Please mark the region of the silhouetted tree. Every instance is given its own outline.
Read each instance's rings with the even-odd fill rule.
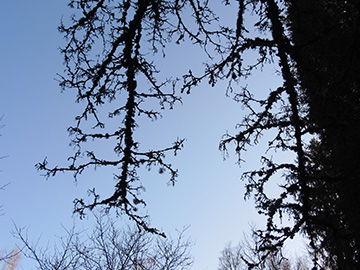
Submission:
[[[159,167],[159,173],[170,172],[170,182],[174,185],[178,171],[165,161],[165,154],[172,151],[176,155],[183,145],[183,139],[177,139],[172,146],[156,150],[141,149],[141,145],[134,137],[138,119],[143,115],[155,121],[161,114],[161,110],[167,107],[171,108],[180,98],[175,95],[173,87],[168,80],[158,82],[156,75],[158,71],[153,62],[146,57],[149,51],[157,52],[178,29],[168,23],[168,17],[175,13],[177,8],[172,1],[106,1],[72,0],[68,5],[81,13],[73,16],[69,27],[63,24],[58,28],[68,42],[61,51],[64,57],[66,69],[59,83],[63,89],[74,89],[78,92],[76,101],[85,103],[84,111],[76,117],[77,124],[68,129],[73,138],[72,142],[76,149],[75,154],[71,157],[69,166],[49,168],[46,159],[41,163],[37,164],[37,168],[46,172],[47,177],[52,176],[61,171],[73,171],[75,180],[86,168],[95,167],[113,166],[119,171],[113,175],[116,181],[114,193],[107,198],[101,198],[94,188],[90,192],[94,198],[93,202],[87,203],[82,199],[75,200],[75,211],[83,215],[86,208],[92,209],[97,206],[114,207],[121,212],[125,213],[139,225],[149,231],[160,233],[146,224],[142,215],[138,213],[139,206],[146,204],[139,195],[144,188],[138,178],[138,169],[142,167],[146,168]],[[88,140],[101,141],[111,141],[113,145],[113,156],[107,157],[81,146]],[[83,123],[93,117],[95,124],[91,129]],[[113,108],[103,107],[105,103],[115,104]]]
[[[228,142],[235,142],[237,146],[236,151],[243,150],[245,145],[256,144],[260,136],[267,130],[278,130],[277,135],[269,143],[269,147],[296,153],[296,163],[276,163],[269,156],[262,157],[265,167],[244,174],[247,183],[247,195],[254,194],[259,212],[268,215],[267,229],[258,232],[262,240],[259,250],[276,250],[286,239],[291,238],[298,232],[303,232],[309,238],[313,253],[315,267],[320,255],[326,258],[329,266],[341,269],[356,269],[359,263],[359,209],[358,204],[359,184],[359,160],[358,156],[359,144],[357,140],[360,131],[359,112],[359,34],[359,1],[282,1],[258,1],[254,11],[262,17],[258,24],[260,30],[264,31],[268,30],[272,35],[272,44],[278,59],[284,85],[271,92],[267,100],[256,100],[246,88],[240,99],[251,110],[240,126],[243,130],[235,136],[227,135],[220,147],[225,150]],[[283,182],[278,184],[284,190],[272,199],[266,191],[266,182],[279,176],[279,171],[283,173]],[[322,141],[316,146],[312,143],[307,147],[307,136],[315,134]],[[277,222],[284,215],[289,215],[293,223],[285,226]],[[263,111],[257,109],[249,101],[264,107]],[[262,59],[270,59],[271,53],[267,53]],[[287,97],[281,96],[286,93]]]
[[[61,25],[60,30],[69,41],[62,50],[65,60],[66,70],[60,81],[62,88],[74,88],[78,92],[77,101],[85,101],[85,110],[77,118],[77,125],[68,129],[74,137],[73,142],[77,149],[68,167],[48,168],[46,160],[36,166],[50,176],[60,171],[73,171],[75,178],[89,167],[113,166],[120,170],[115,177],[117,182],[113,196],[103,199],[93,189],[94,201],[88,204],[81,199],[75,201],[75,211],[83,214],[86,208],[92,209],[98,205],[120,209],[148,231],[158,232],[147,226],[143,216],[137,214],[138,204],[146,204],[138,195],[142,187],[136,174],[139,167],[160,166],[160,172],[169,171],[173,183],[178,172],[164,160],[166,152],[180,150],[183,141],[178,139],[173,146],[160,150],[142,151],[138,142],[134,138],[138,115],[144,115],[155,120],[161,113],[153,104],[142,106],[154,99],[160,102],[160,108],[173,105],[179,99],[170,80],[158,82],[156,78],[156,61],[146,53],[160,51],[165,52],[167,43],[188,40],[202,47],[210,57],[203,74],[198,75],[191,71],[184,75],[180,89],[188,93],[203,80],[213,86],[219,81],[227,80],[227,91],[248,110],[238,127],[240,132],[234,135],[226,133],[219,147],[226,155],[230,145],[234,145],[240,163],[242,151],[257,143],[264,134],[270,135],[269,147],[261,158],[263,166],[242,175],[246,186],[246,197],[253,196],[259,213],[267,216],[266,229],[256,231],[259,238],[259,252],[271,254],[280,249],[284,242],[300,232],[307,236],[314,251],[314,263],[324,247],[342,270],[358,264],[359,246],[357,225],[360,218],[357,195],[359,190],[358,173],[359,101],[359,1],[338,0],[334,1],[254,0],[222,1],[223,5],[236,6],[237,12],[233,25],[222,24],[222,16],[228,18],[228,14],[217,14],[209,1],[181,0],[96,1],[86,0],[72,0],[69,5],[78,11],[69,26]],[[238,83],[258,69],[269,65],[276,69],[282,81],[279,86],[257,97],[254,90],[248,87],[237,87]],[[318,135],[325,153],[329,153],[322,171],[323,175],[332,174],[318,181],[313,167],[316,157],[309,155],[309,139]],[[100,140],[114,140],[114,159],[100,158],[96,152],[80,148],[87,139]],[[292,153],[294,160],[276,161],[276,150]],[[81,124],[91,116],[95,119],[94,132],[86,132]],[[336,241],[344,236],[352,250],[334,251],[331,246],[342,249],[343,244]],[[105,114],[100,111],[104,103],[113,103],[116,108]],[[279,194],[268,193],[268,183],[275,181]],[[340,224],[328,224],[324,213],[331,213],[333,220],[338,220]],[[112,125],[107,122],[113,119],[122,126],[110,132]],[[244,56],[249,50],[257,55],[252,62]],[[139,87],[141,79],[148,82],[151,89]],[[291,222],[283,223],[277,222],[287,215]],[[331,199],[325,197],[328,191]]]
[[[35,261],[36,265],[36,269],[46,270],[64,269],[62,270],[73,269],[88,270],[92,269],[135,270],[161,270],[165,269],[172,270],[184,270],[189,269],[194,262],[190,254],[191,242],[185,238],[184,233],[185,229],[179,232],[177,237],[167,239],[153,235],[143,230],[133,229],[122,229],[110,218],[104,214],[96,215],[96,225],[93,231],[89,233],[85,231],[76,232],[75,228],[67,232],[67,236],[61,239],[60,246],[55,246],[51,253],[48,246],[44,249],[32,244],[23,233],[21,229],[17,229],[17,235],[24,245],[23,250],[24,256]]]
[[[360,220],[360,210],[358,200],[358,195],[360,191],[359,178],[359,159],[358,154],[360,147],[357,139],[360,135],[360,112],[359,107],[360,95],[359,91],[360,79],[360,45],[360,6],[358,1],[322,1],[292,1],[290,7],[290,25],[294,41],[297,46],[297,69],[304,97],[309,106],[309,118],[319,138],[311,142],[309,149],[309,161],[307,165],[311,188],[310,195],[310,204],[313,212],[312,221],[307,229],[312,238],[317,240],[318,249],[328,251],[328,261],[337,263],[339,269],[357,269],[360,262],[360,235],[358,227]]]

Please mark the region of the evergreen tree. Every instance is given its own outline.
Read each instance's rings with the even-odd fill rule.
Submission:
[[[360,6],[358,1],[290,1],[289,16],[293,41],[296,45],[298,74],[304,98],[309,105],[309,117],[315,131],[319,136],[319,140],[311,142],[310,149],[310,154],[308,166],[310,179],[312,179],[312,190],[310,198],[312,207],[315,214],[308,231],[313,231],[315,238],[321,239],[320,246],[329,252],[336,261],[340,269],[355,269],[359,262],[360,237],[358,227],[360,216],[357,197],[360,191],[359,178],[359,162],[358,153],[360,145],[357,140],[360,134],[359,86],[360,80],[360,65],[359,61],[360,53],[360,34],[359,30],[360,16]]]

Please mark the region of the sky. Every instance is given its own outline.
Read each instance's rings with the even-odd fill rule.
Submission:
[[[74,123],[74,118],[82,107],[75,103],[75,93],[69,91],[61,92],[55,77],[63,71],[63,61],[58,49],[64,42],[57,29],[62,16],[68,17],[70,13],[65,1],[55,0],[3,0],[0,12],[0,115],[3,115],[0,142],[0,156],[8,156],[0,161],[0,185],[9,183],[5,190],[0,192],[0,203],[3,207],[0,219],[0,249],[11,250],[19,242],[11,233],[15,226],[27,229],[29,239],[35,241],[40,237],[51,245],[64,233],[63,226],[69,228],[74,223],[84,227],[91,226],[91,222],[72,215],[73,200],[78,197],[86,197],[86,191],[94,186],[111,193],[111,171],[89,171],[75,184],[70,174],[61,174],[47,180],[33,166],[47,157],[52,165],[66,165],[66,160],[72,153],[66,128]],[[217,147],[222,135],[227,131],[234,132],[234,128],[244,115],[241,105],[226,96],[223,83],[214,88],[202,85],[183,97],[183,104],[178,104],[173,110],[164,112],[163,118],[155,122],[145,122],[136,132],[144,147],[154,145],[168,146],[178,138],[186,138],[185,146],[176,158],[171,158],[175,167],[179,169],[178,181],[175,187],[167,185],[167,178],[151,172],[141,179],[147,190],[143,195],[148,205],[146,209],[151,218],[151,225],[171,234],[185,226],[190,225],[186,233],[195,243],[191,250],[195,260],[194,269],[216,269],[221,251],[228,242],[237,243],[250,228],[250,224],[261,224],[262,220],[257,214],[252,201],[243,201],[244,185],[240,180],[241,172],[258,165],[259,148],[250,149],[245,154],[246,163],[240,167],[236,164],[236,157],[231,153],[226,161]],[[179,47],[160,64],[166,72],[187,70],[189,64],[198,60],[198,52]],[[275,69],[268,72],[256,73],[249,80],[256,89],[267,90],[276,86]],[[22,269],[31,269],[32,264],[23,258],[21,262]]]

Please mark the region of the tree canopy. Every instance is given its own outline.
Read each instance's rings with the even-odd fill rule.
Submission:
[[[204,81],[214,86],[220,81],[228,81],[227,91],[246,108],[245,117],[238,123],[238,134],[225,134],[218,148],[226,154],[232,146],[242,162],[242,152],[250,146],[258,143],[264,134],[270,134],[269,147],[261,157],[264,166],[243,174],[246,188],[246,197],[254,196],[258,212],[267,216],[267,227],[257,232],[260,239],[259,251],[266,251],[264,256],[280,249],[286,240],[301,232],[309,238],[314,254],[315,267],[320,256],[335,267],[352,270],[359,261],[359,208],[357,204],[359,189],[358,177],[359,93],[359,1],[333,0],[298,1],[294,0],[225,0],[220,4],[236,8],[237,14],[231,26],[222,22],[226,14],[216,13],[216,4],[198,0],[136,0],[113,1],[71,0],[69,6],[76,11],[70,22],[59,27],[67,42],[62,51],[65,61],[65,72],[60,78],[60,85],[65,89],[77,90],[77,101],[86,103],[82,113],[76,117],[77,125],[68,129],[76,150],[66,167],[49,167],[46,160],[36,166],[50,177],[60,171],[72,171],[76,179],[86,168],[109,166],[116,168],[114,193],[109,198],[102,198],[92,189],[93,201],[88,203],[81,199],[75,200],[75,211],[84,214],[84,210],[102,206],[124,212],[146,230],[161,233],[149,226],[138,210],[139,205],[146,205],[140,193],[143,188],[138,178],[138,168],[159,167],[159,173],[170,172],[170,182],[175,183],[177,171],[166,159],[166,153],[180,151],[184,140],[178,139],[172,145],[156,150],[143,150],[134,136],[139,117],[144,115],[155,121],[163,109],[172,108],[176,102],[181,101],[181,93],[190,93],[192,88]],[[149,53],[166,55],[167,44],[187,42],[202,48],[209,57],[202,74],[196,74],[190,70],[180,78],[161,80],[159,74],[165,71],[157,70],[156,59]],[[267,65],[275,67],[283,83],[265,94],[265,98],[255,96],[255,90],[241,84],[242,79]],[[87,149],[85,142],[90,139],[97,141],[112,140],[114,156],[109,158]],[[276,162],[276,150],[294,153],[294,160]],[[267,183],[276,181],[280,192],[272,197],[268,191]],[[257,55],[253,63],[244,57],[248,50]],[[284,216],[290,217],[290,224],[277,222]],[[95,123],[91,129],[84,123],[92,118]]]

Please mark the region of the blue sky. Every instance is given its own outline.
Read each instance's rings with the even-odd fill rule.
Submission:
[[[54,165],[65,165],[67,157],[72,153],[66,128],[74,123],[74,118],[82,107],[75,103],[75,95],[72,91],[61,92],[54,78],[63,71],[62,58],[58,51],[63,41],[57,30],[62,14],[65,18],[70,14],[65,1],[55,0],[3,0],[0,18],[0,115],[4,115],[2,122],[5,126],[0,131],[0,155],[8,155],[6,159],[0,160],[0,184],[10,183],[4,191],[0,191],[0,202],[3,206],[4,215],[0,216],[0,249],[12,249],[17,242],[10,232],[16,226],[28,228],[29,239],[35,240],[40,236],[50,244],[64,233],[62,226],[70,227],[75,219],[79,226],[90,226],[90,222],[72,216],[73,198],[86,196],[86,190],[95,186],[107,193],[112,191],[111,171],[89,171],[75,184],[70,174],[61,174],[46,181],[33,167],[45,157]],[[187,138],[185,147],[173,161],[175,167],[179,169],[178,183],[174,187],[166,185],[168,179],[153,172],[144,175],[142,180],[146,188],[144,196],[148,204],[147,210],[151,217],[152,224],[169,234],[186,225],[191,225],[186,234],[196,243],[192,250],[195,260],[194,270],[217,269],[220,252],[229,241],[238,242],[244,233],[249,231],[249,224],[260,221],[251,201],[243,202],[244,187],[239,179],[241,172],[256,165],[262,148],[249,149],[245,156],[247,163],[240,168],[235,164],[236,158],[232,153],[226,162],[218,149],[219,140],[227,130],[234,131],[234,127],[244,114],[240,105],[225,96],[224,84],[213,88],[203,85],[197,88],[188,96],[183,96],[183,105],[178,104],[173,111],[165,111],[162,119],[155,122],[146,122],[136,131],[144,146],[160,145],[168,146],[178,137]],[[198,60],[197,51],[191,52],[179,46],[161,64],[166,72],[188,70],[188,64]],[[267,90],[276,84],[274,69],[266,73],[257,73],[248,80],[256,89]],[[28,263],[24,258],[21,263],[24,269],[28,269]]]

